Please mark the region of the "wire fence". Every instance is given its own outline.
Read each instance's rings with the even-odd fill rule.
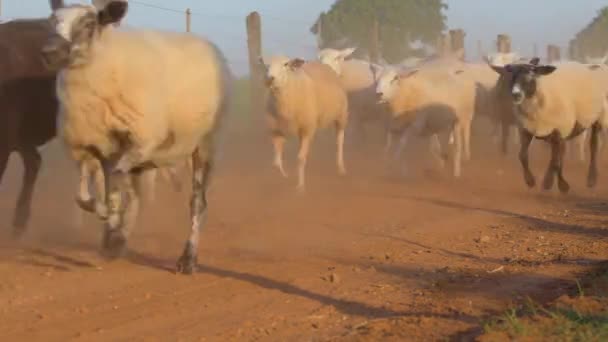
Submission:
[[[226,56],[234,73],[240,76],[248,73],[247,33],[245,21],[247,13],[243,13],[243,7],[233,10],[229,13],[218,12],[219,6],[204,6],[208,2],[198,1],[177,1],[129,0],[129,12],[121,24],[126,27],[151,28],[175,31],[186,31],[189,27],[191,32],[205,36],[219,46]],[[312,57],[316,55],[316,38],[309,30],[316,18],[311,16],[309,20],[295,17],[291,14],[289,18],[261,9],[263,54],[268,55],[277,53],[305,57]],[[4,6],[0,16],[0,22],[15,19],[48,15],[48,0],[27,1],[21,0],[0,0],[0,7]],[[80,2],[90,3],[90,0],[81,0]],[[67,0],[67,4],[78,2]]]

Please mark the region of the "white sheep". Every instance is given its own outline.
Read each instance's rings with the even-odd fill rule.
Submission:
[[[431,70],[439,82],[447,74],[458,74],[460,79],[464,82],[463,86],[472,88],[465,92],[472,96],[475,104],[473,112],[475,116],[483,115],[491,117],[493,109],[491,99],[491,91],[495,84],[498,77],[486,63],[472,63],[461,61],[464,51],[461,49],[452,53],[427,59],[421,62],[418,67]],[[465,131],[463,137],[463,152],[465,160],[471,160],[471,155],[470,141],[471,135],[471,127],[462,127]],[[427,77],[431,76],[427,73]]]
[[[318,54],[319,61],[331,67],[339,76],[341,82],[348,95],[349,105],[351,116],[350,123],[355,133],[356,141],[361,141],[364,123],[375,122],[385,122],[386,118],[386,114],[377,103],[375,96],[375,92],[376,80],[383,67],[367,61],[358,59],[350,58],[356,48],[348,48],[340,50],[329,48],[321,50]]]
[[[283,56],[274,56],[267,66],[260,56],[260,62],[266,73],[266,83],[269,89],[267,104],[267,117],[271,131],[275,155],[274,164],[284,177],[288,176],[283,167],[282,157],[285,140],[288,135],[296,135],[300,140],[300,147],[298,155],[298,179],[297,190],[302,193],[305,189],[305,168],[311,142],[317,130],[333,125],[336,129],[337,161],[338,172],[342,175],[346,174],[343,151],[344,147],[344,134],[349,115],[347,96],[337,76],[329,66],[315,61],[305,61],[301,59],[293,59]]]
[[[170,166],[191,156],[193,172],[193,192],[191,202],[191,232],[183,253],[177,264],[178,273],[191,273],[195,270],[200,230],[207,212],[206,192],[213,163],[214,139],[220,120],[226,110],[232,77],[222,54],[213,44],[192,34],[143,30],[126,30],[108,27],[124,18],[127,11],[127,3],[123,1],[111,1],[100,11],[89,5],[70,5],[56,10],[50,17],[57,34],[49,38],[42,52],[43,57],[49,67],[61,69],[57,80],[57,94],[60,104],[59,135],[72,155],[93,156],[100,162],[105,180],[107,207],[106,227],[103,240],[104,251],[111,257],[119,256],[125,249],[127,240],[138,214],[138,175],[143,169]]]
[[[492,67],[496,72],[507,77],[510,81],[506,90],[511,96],[515,109],[514,113],[521,127],[521,143],[520,158],[526,183],[530,187],[535,186],[535,179],[529,168],[528,149],[531,142],[534,137],[546,140],[552,146],[552,157],[543,182],[543,189],[550,190],[553,185],[556,174],[558,178],[558,188],[563,193],[567,193],[570,187],[563,175],[563,158],[565,150],[565,141],[580,135],[585,129],[591,129],[590,143],[591,157],[587,182],[588,187],[594,187],[597,182],[597,159],[598,137],[600,130],[608,124],[608,104],[607,93],[598,76],[589,66],[578,63],[562,63],[557,66],[551,65],[539,65],[539,59],[535,58],[528,64],[512,64],[502,67]]]
[[[454,140],[453,149],[453,177],[461,177],[461,161],[464,148],[465,136],[470,130],[475,103],[474,90],[469,80],[459,75],[445,72],[438,72],[432,68],[421,67],[408,72],[400,72],[394,69],[385,70],[380,77],[377,88],[377,94],[379,101],[387,106],[391,117],[391,133],[395,135],[402,135],[394,156],[398,159],[407,141],[411,135],[419,135],[430,138],[432,155],[443,165],[444,156],[438,143],[439,134],[452,135]]]

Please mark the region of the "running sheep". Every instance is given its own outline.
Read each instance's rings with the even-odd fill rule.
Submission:
[[[213,167],[214,137],[227,106],[232,77],[222,54],[213,44],[194,35],[147,30],[127,30],[111,27],[125,16],[128,6],[125,1],[111,1],[101,10],[89,5],[69,5],[55,10],[50,19],[56,34],[49,38],[41,53],[48,66],[60,69],[57,81],[57,94],[60,105],[58,133],[73,156],[80,158],[79,163],[91,157],[99,160],[105,181],[106,205],[105,228],[102,244],[105,255],[118,258],[124,251],[130,234],[138,214],[139,176],[143,170],[171,166],[190,157],[192,161],[191,234],[177,263],[177,271],[186,274],[194,272],[196,267],[199,236],[207,210],[206,192]]]
[[[377,103],[375,96],[375,90],[377,78],[383,67],[363,60],[351,58],[356,48],[348,48],[340,50],[329,48],[321,50],[318,54],[319,61],[331,67],[339,77],[340,81],[348,96],[349,106],[351,115],[350,124],[353,128],[355,142],[360,142],[363,138],[364,124],[372,122],[386,122],[387,115]]]
[[[447,144],[447,138],[440,141],[439,136],[453,136],[453,177],[461,177],[461,161],[467,134],[469,134],[475,106],[474,89],[466,78],[460,78],[459,71],[455,73],[439,73],[435,70],[422,67],[408,72],[400,72],[394,69],[389,69],[383,72],[378,81],[377,92],[378,101],[385,104],[391,116],[390,123],[391,134],[401,137],[394,156],[398,159],[410,136],[417,135],[430,138],[432,156],[443,166],[445,158],[443,151]]]
[[[287,177],[283,164],[283,146],[288,135],[296,135],[300,140],[300,147],[298,155],[298,177],[297,190],[302,193],[305,189],[305,169],[311,143],[317,130],[333,125],[336,130],[337,160],[338,174],[343,175],[347,173],[344,163],[344,136],[349,116],[347,96],[335,72],[327,65],[314,61],[306,61],[297,58],[293,59],[283,56],[274,56],[267,66],[260,56],[260,63],[266,74],[266,84],[269,89],[267,101],[267,117],[271,132],[274,151],[274,164],[283,176]]]
[[[21,188],[16,205],[12,224],[14,237],[18,237],[25,233],[30,218],[34,189],[42,163],[42,158],[38,149],[52,140],[57,132],[55,128],[58,104],[55,95],[55,71],[46,69],[39,57],[39,52],[47,38],[52,32],[47,18],[24,19],[12,20],[0,24],[0,182],[9,163],[9,156],[14,152],[18,153],[23,163],[24,169]],[[51,9],[59,8],[63,4],[63,0],[50,0]]]
[[[534,58],[527,64],[510,64],[503,67],[493,67],[500,75],[508,74],[509,81],[506,90],[511,97],[515,110],[515,116],[521,127],[521,148],[519,156],[526,184],[534,188],[536,181],[529,168],[528,149],[533,138],[543,139],[551,145],[552,152],[549,166],[544,177],[543,188],[549,191],[553,186],[556,175],[558,179],[558,187],[561,193],[567,193],[570,187],[563,174],[563,159],[566,141],[579,135],[584,131],[590,128],[590,145],[591,155],[587,183],[590,188],[597,184],[597,156],[599,131],[608,124],[608,104],[607,93],[596,73],[588,66],[578,63],[565,63],[558,66],[539,64],[539,58]]]

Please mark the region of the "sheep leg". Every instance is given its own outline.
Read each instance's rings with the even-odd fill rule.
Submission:
[[[129,193],[131,192],[128,188],[132,185],[129,179],[129,174],[115,170],[109,162],[104,160],[102,163],[104,176],[106,180],[105,185],[105,189],[108,214],[105,223],[105,227],[102,245],[104,255],[110,258],[116,258],[122,256],[126,249],[128,231],[124,229],[126,225],[126,213],[129,206]]]
[[[520,148],[519,157],[522,167],[524,174],[524,178],[526,183],[528,187],[533,188],[536,182],[534,176],[531,172],[529,168],[529,147],[532,141],[533,137],[531,133],[527,131],[522,129],[520,132]]]
[[[502,152],[503,156],[509,155],[508,154],[508,149],[511,126],[507,122],[503,120],[500,124],[502,129],[501,144],[502,142]]]
[[[339,175],[346,175],[346,170],[344,160],[344,146],[345,130],[345,126],[340,123],[336,123],[336,129],[337,161],[337,167]]]
[[[297,191],[302,194],[305,190],[305,169],[308,155],[313,134],[310,133],[306,134],[301,134],[300,145],[298,156],[298,178]]]
[[[570,188],[569,184],[565,179],[563,175],[563,162],[565,154],[565,140],[560,137],[556,137],[557,156],[556,163],[556,171],[558,178],[558,187],[561,193],[568,193]]]
[[[393,157],[393,161],[397,166],[401,166],[401,175],[406,176],[408,172],[408,167],[406,162],[406,158],[402,158],[403,151],[406,147],[409,139],[410,127],[406,127],[403,131],[394,152]]]
[[[10,154],[11,153],[7,150],[9,149],[2,149],[0,152],[0,183],[1,183],[4,173],[7,167]]]
[[[470,161],[471,159],[470,139],[471,137],[471,123],[470,121],[462,124],[463,143],[464,159],[466,161]]]
[[[386,134],[386,138],[384,150],[384,156],[387,161],[390,156],[390,150],[391,152],[393,134],[388,130],[387,130]]]
[[[277,168],[282,176],[286,179],[288,176],[284,169],[283,162],[283,153],[285,141],[285,136],[276,132],[272,137],[272,141],[274,150],[274,157],[273,166]]]
[[[17,150],[22,159],[25,168],[22,187],[18,199],[13,224],[14,228],[13,235],[18,236],[25,232],[25,228],[30,216],[32,196],[41,164],[41,157],[36,148],[32,146],[28,146]]]
[[[431,156],[434,158],[441,169],[445,168],[445,160],[443,154],[442,145],[438,134],[432,134],[429,140],[429,149],[430,147]]]
[[[175,192],[181,192],[182,186],[182,184],[179,178],[177,170],[173,167],[167,167],[165,170],[165,176],[171,183]]]
[[[555,174],[557,174],[558,178],[558,184],[559,190],[563,193],[567,193],[569,190],[569,185],[563,177],[563,158],[565,154],[565,149],[566,141],[558,135],[560,133],[554,132],[550,138],[551,147],[552,155],[550,163],[545,175],[545,178],[543,184],[543,188],[546,190],[550,190],[553,186]]]
[[[461,175],[461,167],[463,150],[464,146],[463,145],[464,135],[465,135],[461,126],[461,123],[456,123],[453,132],[454,130],[453,138],[454,136],[454,146],[453,169],[453,176],[458,179]]]
[[[579,138],[577,142],[579,155],[579,160],[582,164],[585,160],[585,144],[588,133],[587,131],[584,131]]]
[[[79,191],[75,200],[78,206],[83,210],[90,213],[96,213],[100,218],[105,219],[107,216],[107,211],[105,195],[105,181],[103,172],[96,159],[88,159],[80,162],[80,170]],[[89,187],[91,178],[93,178],[95,193],[95,197],[91,196]]]
[[[207,201],[206,194],[209,183],[210,177],[213,167],[212,161],[208,153],[206,158],[203,159],[197,148],[192,155],[193,174],[192,183],[193,188],[192,192],[190,205],[191,215],[191,232],[183,252],[177,263],[177,272],[184,274],[192,274],[196,269],[200,231],[207,213]]]
[[[587,187],[592,188],[596,186],[598,174],[597,163],[597,155],[599,148],[599,136],[601,129],[601,125],[597,122],[592,125],[591,129],[590,144],[590,161],[588,174],[587,181]]]

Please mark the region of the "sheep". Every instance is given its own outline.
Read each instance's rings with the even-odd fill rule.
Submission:
[[[378,106],[375,97],[375,91],[376,79],[382,68],[381,66],[359,59],[352,59],[351,56],[356,49],[354,48],[347,48],[340,50],[329,48],[321,50],[318,54],[318,60],[323,63],[331,67],[339,77],[342,84],[347,93],[351,115],[351,123],[354,132],[354,136],[358,138],[363,138],[363,127],[365,123],[372,122],[385,121],[387,117],[380,106]],[[358,139],[354,141],[362,141]]]
[[[433,70],[433,74],[440,80],[444,77],[446,73],[459,74],[459,78],[465,81],[466,86],[472,88],[472,91],[468,90],[466,91],[473,99],[475,104],[473,112],[475,116],[482,115],[490,116],[492,111],[491,90],[493,88],[498,77],[486,63],[470,63],[462,61],[464,50],[460,49],[448,55],[431,57],[422,61],[418,66],[427,70]],[[463,156],[466,161],[471,160],[471,150],[470,146],[471,130],[471,126],[465,126],[463,138]],[[426,77],[430,76],[427,71]]]
[[[533,138],[542,139],[550,143],[552,150],[551,160],[543,182],[543,188],[548,191],[553,187],[555,175],[558,177],[558,189],[564,194],[569,192],[570,187],[563,174],[563,158],[565,150],[565,141],[580,135],[585,129],[590,129],[590,143],[591,157],[587,179],[587,187],[594,187],[597,182],[597,152],[599,131],[608,124],[608,102],[606,89],[604,89],[599,78],[590,67],[579,63],[563,63],[558,66],[550,65],[541,65],[538,58],[534,58],[527,64],[510,64],[503,67],[495,66],[494,70],[501,75],[506,75],[509,80],[507,91],[511,96],[515,111],[515,116],[520,125],[521,148],[519,156],[526,184],[531,188],[535,186],[535,178],[529,169],[528,148]]]
[[[508,91],[503,90],[508,86],[508,80],[505,75],[499,75],[495,84],[490,91],[490,97],[489,102],[491,106],[492,119],[496,124],[495,128],[501,128],[501,150],[504,156],[508,154],[508,145],[511,132],[513,130],[514,136],[517,138],[518,129],[516,120],[513,112],[514,108]],[[517,54],[518,53],[500,53],[488,54],[485,58],[486,63],[491,67],[502,67],[509,64],[528,62]]]
[[[18,198],[12,223],[14,237],[18,237],[25,233],[30,216],[33,193],[42,161],[38,148],[55,138],[55,126],[58,103],[55,97],[54,85],[56,72],[45,68],[39,57],[39,52],[46,38],[52,31],[47,18],[13,20],[0,24],[0,181],[5,171],[11,154],[16,151],[21,157],[24,167],[23,183]],[[49,2],[52,9],[59,8],[63,2],[58,0],[53,0]]]
[[[287,135],[297,135],[300,140],[300,147],[298,155],[298,176],[297,191],[302,194],[305,190],[305,168],[311,142],[317,130],[333,125],[336,130],[337,160],[338,174],[343,175],[347,174],[344,162],[344,136],[349,116],[347,95],[334,71],[328,66],[322,63],[314,61],[305,61],[299,58],[291,59],[285,56],[273,56],[267,66],[262,57],[258,59],[265,72],[266,84],[269,90],[266,102],[267,110],[267,118],[271,132],[274,151],[274,165],[284,177],[287,177],[282,160],[283,146]]]
[[[378,101],[386,105],[391,115],[391,134],[401,136],[399,144],[394,155],[396,160],[411,134],[415,134],[431,138],[431,152],[441,165],[445,165],[438,137],[443,133],[449,133],[454,138],[453,165],[453,176],[457,178],[461,176],[461,161],[464,148],[465,136],[470,130],[475,104],[474,89],[467,78],[461,78],[458,74],[438,72],[432,69],[422,67],[406,72],[400,72],[394,69],[385,70],[380,76],[376,90]]]
[[[583,64],[577,61],[567,60],[561,60],[558,62],[551,64],[559,67],[560,65],[573,64],[577,65],[581,64],[586,66],[590,69],[595,71],[607,92],[608,92],[608,66],[605,65],[608,55],[601,58],[595,58],[585,57]],[[585,130],[578,136],[573,138],[569,141],[566,142],[566,154],[574,155],[567,152],[572,151],[578,151],[578,162],[585,162],[586,158],[586,152],[585,145],[589,137],[589,130]],[[602,139],[606,134],[605,128],[603,128],[598,139],[598,151],[603,148]]]
[[[43,59],[49,68],[60,69],[57,81],[57,96],[60,103],[58,133],[67,149],[74,156],[80,155],[80,163],[88,156],[96,158],[100,163],[104,178],[107,212],[105,216],[98,213],[105,223],[102,245],[102,253],[109,258],[118,258],[124,253],[128,239],[138,214],[140,188],[138,183],[143,170],[173,165],[189,156],[192,161],[191,232],[182,254],[177,263],[177,272],[191,275],[196,269],[199,236],[207,210],[206,194],[214,164],[214,139],[227,108],[232,80],[232,76],[224,56],[214,44],[193,34],[145,30],[125,30],[111,26],[125,16],[129,4],[123,1],[111,1],[101,10],[89,5],[74,5],[64,6],[54,11],[50,18],[55,32],[47,41],[41,52]]]

